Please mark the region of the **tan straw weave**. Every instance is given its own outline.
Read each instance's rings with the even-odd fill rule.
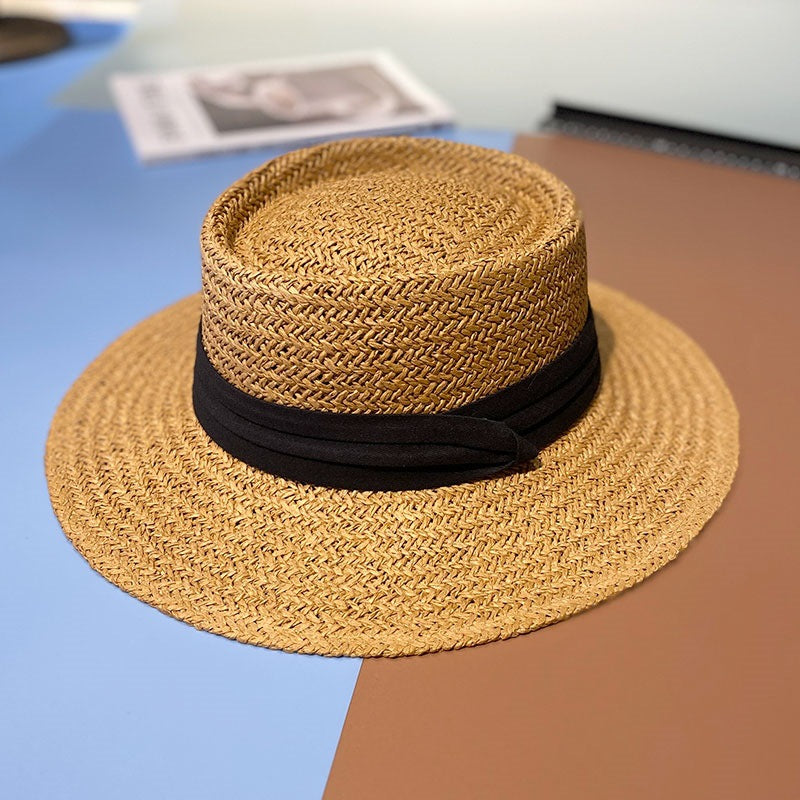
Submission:
[[[676,556],[718,508],[733,479],[738,455],[738,415],[725,383],[699,347],[665,319],[609,288],[590,285],[603,362],[602,386],[587,414],[534,462],[477,483],[403,492],[361,492],[302,485],[248,467],[211,442],[194,417],[191,394],[195,339],[201,310],[205,348],[218,373],[250,395],[287,405],[337,412],[436,412],[457,407],[519,381],[559,355],[583,326],[587,308],[586,255],[582,223],[573,196],[558,179],[520,157],[444,141],[384,138],[333,143],[281,156],[233,185],[211,208],[202,230],[203,295],[188,298],[143,322],[109,347],[79,378],[57,412],[48,443],[46,465],[53,506],[68,536],[93,567],[125,591],[197,627],[254,644],[309,653],[368,656],[412,654],[476,644],[523,633],[567,617],[635,584]]]

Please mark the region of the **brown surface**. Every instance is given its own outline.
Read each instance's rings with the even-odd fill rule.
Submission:
[[[799,409],[800,183],[605,145],[564,138],[520,138],[516,149],[557,173],[575,190],[587,217],[590,275],[626,291],[678,322],[704,346],[727,379],[743,416],[741,468],[727,503],[683,556],[635,589],[568,621],[516,639],[455,652],[394,660],[364,661],[330,776],[325,798],[649,798],[800,798],[798,594],[800,538],[797,509],[800,418]]]

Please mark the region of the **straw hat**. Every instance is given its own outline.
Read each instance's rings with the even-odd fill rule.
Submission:
[[[439,140],[381,138],[330,143],[281,156],[243,178],[215,201],[201,234],[203,290],[137,325],[104,351],[71,388],[55,416],[47,445],[46,470],[54,508],[69,538],[94,568],[122,589],[165,612],[204,630],[258,645],[308,653],[366,656],[410,654],[466,646],[514,636],[563,619],[639,582],[679,554],[718,508],[732,483],[738,457],[738,416],[725,382],[698,346],[670,322],[615,290],[587,282],[584,230],[574,196],[557,178],[521,157]]]

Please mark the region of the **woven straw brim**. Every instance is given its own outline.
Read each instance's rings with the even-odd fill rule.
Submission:
[[[565,436],[545,450],[537,463],[490,480],[430,490],[402,492],[351,492],[296,484],[245,466],[211,442],[194,418],[190,395],[200,299],[192,296],[143,322],[110,346],[74,384],[56,414],[48,441],[46,465],[53,507],[70,539],[95,570],[130,594],[196,627],[245,642],[297,652],[361,656],[414,654],[477,644],[521,634],[565,618],[634,585],[677,556],[718,508],[731,484],[738,457],[738,415],[722,378],[699,347],[668,321],[618,292],[591,284],[604,370],[601,388],[588,414]]]

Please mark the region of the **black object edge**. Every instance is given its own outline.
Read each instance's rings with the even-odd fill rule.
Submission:
[[[796,180],[800,179],[800,150],[773,144],[647,121],[578,107],[556,102],[550,117],[541,124],[541,130],[590,139],[682,157],[772,174]]]

